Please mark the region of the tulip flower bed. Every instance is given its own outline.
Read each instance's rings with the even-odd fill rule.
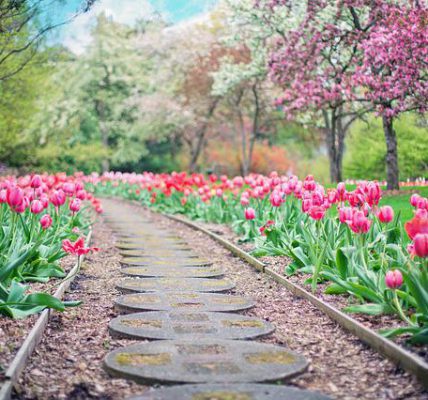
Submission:
[[[344,310],[350,313],[361,313],[373,315],[392,314],[403,321],[399,327],[381,331],[386,336],[406,335],[411,344],[428,344],[428,199],[414,193],[409,200],[414,210],[414,218],[404,223],[389,205],[378,206],[383,196],[380,185],[375,182],[358,182],[354,190],[348,190],[342,182],[335,188],[327,189],[308,175],[303,181],[294,176],[286,177],[273,173],[269,176],[253,175],[230,179],[225,176],[218,178],[212,175],[207,178],[198,174],[189,176],[184,173],[177,173],[156,175],[151,173],[135,174],[110,173],[102,176],[94,175],[85,178],[88,184],[98,195],[119,196],[138,201],[159,211],[173,214],[180,213],[192,219],[230,225],[241,238],[241,242],[254,242],[253,256],[288,256],[292,261],[285,267],[284,274],[309,276],[307,281],[315,291],[322,282],[327,294],[349,297],[350,304]]]
[[[68,176],[64,174],[50,175],[45,174],[19,177],[4,177],[0,178],[0,305],[0,315],[13,318],[23,318],[47,308],[63,311],[66,306],[76,306],[78,302],[63,302],[51,295],[52,285],[46,285],[51,278],[63,278],[65,273],[59,261],[69,253],[78,257],[94,249],[85,247],[85,238],[89,229],[93,213],[89,209],[91,205],[98,212],[102,211],[99,201],[85,191],[80,175]],[[39,290],[35,291],[33,285],[36,285]]]

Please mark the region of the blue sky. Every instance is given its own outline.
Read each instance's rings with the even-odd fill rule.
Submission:
[[[107,14],[118,22],[130,24],[150,14],[154,11],[158,11],[169,21],[173,23],[178,23],[199,15],[209,10],[216,0],[98,0],[89,12],[79,16],[72,22],[61,28],[56,31],[54,40],[61,42],[76,53],[81,53],[90,41],[90,30],[97,15],[103,12]],[[55,20],[61,21],[65,19],[74,12],[81,2],[80,0],[69,0],[66,4],[62,6],[53,13]]]

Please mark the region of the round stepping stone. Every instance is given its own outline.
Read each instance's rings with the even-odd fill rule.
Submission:
[[[152,249],[148,250],[136,249],[125,249],[118,251],[122,256],[135,257],[148,257],[152,256],[157,257],[161,256],[166,257],[181,257],[194,258],[198,258],[199,256],[189,250],[191,249],[180,251],[182,250],[178,250],[174,251],[163,249]]]
[[[164,277],[160,278],[123,278],[116,286],[117,289],[123,292],[140,292],[163,291],[184,291],[207,292],[219,292],[231,290],[235,287],[235,284],[229,280],[225,279],[193,278],[171,278]]]
[[[254,307],[255,304],[253,300],[239,296],[209,293],[189,292],[156,292],[152,293],[146,293],[130,294],[119,297],[115,301],[115,305],[121,312],[152,311],[183,311],[202,312],[206,311],[215,312],[229,312],[245,310]]]
[[[154,266],[165,267],[178,266],[182,267],[209,266],[213,264],[213,263],[207,260],[200,259],[196,258],[174,258],[176,259],[157,257],[145,257],[123,257],[120,261],[121,264],[127,266]]]
[[[183,240],[179,237],[171,234],[149,231],[150,230],[144,231],[140,231],[138,232],[134,230],[130,231],[115,231],[115,235],[122,238],[141,238],[147,240],[154,240],[159,241],[157,240],[168,241],[179,241]]]
[[[115,336],[125,337],[131,339],[202,339],[206,338],[233,339],[250,339],[270,334],[274,331],[274,327],[269,323],[257,318],[240,315],[224,313],[196,312],[144,312],[120,316],[110,321],[109,325],[110,333]]]
[[[134,396],[126,400],[169,400],[173,399],[188,400],[331,400],[331,398],[318,392],[313,392],[292,387],[264,384],[199,384],[195,385],[184,385],[152,390],[140,396]]]
[[[159,251],[163,250],[168,251],[173,251],[177,250],[184,251],[191,251],[188,245],[180,244],[160,244],[148,243],[143,241],[129,242],[125,242],[121,240],[114,246],[120,249],[136,250],[141,249],[147,251],[153,251],[151,250]]]
[[[134,380],[142,384],[150,383],[231,383],[276,381],[290,378],[303,372],[309,364],[304,357],[279,346],[251,341],[244,341],[205,339],[196,341],[192,340],[170,340],[136,344],[124,347],[111,352],[107,355],[104,361],[105,368],[113,375]]]
[[[129,267],[121,269],[121,273],[128,276],[139,277],[168,277],[191,278],[209,278],[222,276],[224,275],[224,271],[218,268],[206,267],[162,267],[162,268],[150,266],[144,267]]]

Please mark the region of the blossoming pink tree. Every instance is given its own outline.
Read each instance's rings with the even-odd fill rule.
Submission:
[[[399,189],[399,175],[397,151],[397,140],[393,125],[394,118],[403,112],[413,110],[425,112],[427,108],[428,96],[428,7],[424,2],[410,1],[406,6],[384,2],[377,8],[380,16],[377,24],[372,28],[369,36],[362,41],[359,47],[362,52],[362,62],[355,70],[354,82],[362,86],[364,98],[372,103],[382,118],[387,149],[386,160],[388,189]]]
[[[270,57],[269,65],[271,78],[283,89],[282,96],[276,100],[290,118],[302,112],[310,112],[321,117],[330,163],[330,177],[332,181],[342,181],[342,163],[345,135],[352,122],[370,108],[370,104],[349,101],[356,93],[352,78],[358,61],[361,57],[361,51],[358,45],[367,34],[372,20],[369,9],[358,10],[346,2],[329,1],[313,2],[308,5],[299,25],[278,39],[276,46]],[[280,7],[293,7],[294,2],[289,0],[274,0],[269,6],[274,13]]]
[[[274,50],[271,54],[269,67],[272,79],[283,88],[283,94],[277,101],[288,115],[304,111],[321,112],[323,118],[330,164],[330,174],[333,181],[341,180],[341,168],[346,130],[354,120],[373,108],[382,116],[387,146],[387,180],[389,189],[398,189],[397,143],[393,127],[393,118],[402,112],[412,110],[425,111],[427,99],[427,9],[425,3],[420,1],[380,0],[325,0],[309,2],[305,14],[297,28],[280,37]],[[279,7],[295,7],[295,2],[291,0],[272,0],[267,6],[273,13]],[[256,2],[256,7],[260,7],[260,2]]]

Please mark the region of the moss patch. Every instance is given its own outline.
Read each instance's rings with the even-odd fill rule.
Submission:
[[[163,365],[171,363],[171,356],[167,353],[154,354],[122,353],[118,353],[115,358],[117,363],[123,366],[129,366],[152,365]]]
[[[253,396],[249,394],[243,393],[237,393],[222,391],[211,391],[209,392],[208,392],[196,394],[192,396],[192,400],[254,400]]]
[[[252,364],[282,364],[286,365],[287,364],[291,364],[295,362],[295,357],[288,352],[282,351],[284,352],[265,352],[250,354],[245,355],[245,359]]]
[[[228,327],[240,327],[245,328],[243,327],[252,328],[259,328],[264,326],[263,322],[262,321],[252,320],[241,320],[243,321],[238,320],[234,321],[235,320],[223,320],[221,325]]]
[[[130,327],[139,328],[144,328],[148,327],[157,328],[162,328],[162,323],[161,321],[153,320],[131,319],[123,319],[121,322],[122,325]]]

